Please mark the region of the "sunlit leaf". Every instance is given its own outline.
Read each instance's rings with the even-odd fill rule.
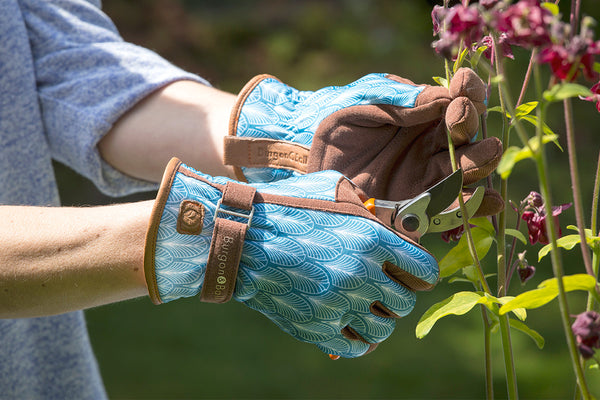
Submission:
[[[550,89],[545,91],[543,94],[544,99],[550,102],[560,101],[569,98],[582,96],[583,97],[588,97],[593,95],[589,88],[579,84],[573,83],[563,83],[555,85]]]
[[[437,76],[434,76],[433,79],[437,84],[443,87],[448,88],[449,86],[448,81],[446,78]]]
[[[541,283],[536,289],[522,293],[501,307],[500,314],[502,315],[515,309],[520,308],[532,309],[540,307],[548,303],[558,296],[558,286],[556,278],[552,278]],[[593,276],[586,274],[577,274],[563,277],[564,290],[567,292],[578,290],[591,291],[595,290],[596,280]]]
[[[563,151],[562,147],[558,141],[558,135],[556,135],[548,125],[544,122],[542,125],[542,132],[546,135],[545,137],[552,135],[553,139],[551,141],[562,151]],[[537,126],[538,124],[538,120],[537,116],[533,115],[524,115],[519,118],[519,120],[526,121],[533,125],[533,126]]]
[[[425,312],[418,323],[416,329],[416,334],[417,338],[422,338],[427,335],[438,320],[449,315],[462,315],[470,311],[478,302],[482,298],[481,294],[474,292],[459,292],[440,302],[435,304]]]
[[[516,146],[509,146],[505,151],[497,168],[497,171],[500,175],[502,179],[507,179],[510,175],[514,167],[519,161],[533,157],[531,151],[527,148],[520,148]]]
[[[540,7],[547,9],[549,11],[555,16],[559,15],[560,11],[560,10],[557,4],[552,3],[548,2],[542,2],[540,5]]]
[[[518,330],[528,335],[536,344],[539,349],[543,349],[545,342],[544,338],[540,334],[534,330],[528,327],[527,325],[520,321],[511,319],[509,321],[511,328]]]
[[[558,247],[563,248],[566,250],[570,250],[574,248],[578,244],[580,243],[580,238],[579,234],[573,234],[571,235],[567,235],[560,238],[556,241]],[[552,248],[552,244],[547,244],[539,250],[538,255],[538,261],[539,261],[548,254],[549,254]]]
[[[518,318],[523,321],[527,318],[527,312],[525,308],[518,308],[511,310],[517,317]],[[514,299],[514,297],[512,296],[505,296],[496,300],[503,306]]]
[[[481,46],[477,48],[476,52],[472,55],[470,59],[471,67],[474,69],[476,69],[478,65],[481,58],[481,56],[488,48],[488,46]]]
[[[486,110],[489,112],[497,112],[502,113],[502,107],[500,106],[493,106],[495,107],[491,107]]]
[[[459,55],[454,63],[453,68],[453,73],[457,73],[456,72],[463,64],[465,58],[468,53],[469,50],[468,47],[465,47]]]
[[[510,175],[516,163],[525,159],[532,158],[533,156],[532,150],[537,151],[539,141],[537,137],[534,137],[529,140],[529,146],[521,148],[514,146],[509,147],[504,153],[502,158],[497,168],[497,172],[501,175],[502,179],[507,179]],[[559,137],[556,135],[544,135],[542,138],[542,143],[545,144],[554,141]]]
[[[564,235],[557,240],[557,246],[566,250],[571,250],[578,244],[580,244],[580,234]],[[593,236],[591,229],[585,229],[586,240],[589,246],[593,249],[600,245],[600,236]],[[538,253],[538,261],[544,257],[551,251],[552,245],[548,244],[541,248]],[[568,225],[567,228],[575,231],[579,232],[578,228],[573,225]]]
[[[480,217],[476,218],[470,218],[469,223],[476,226],[484,229],[493,236],[495,235],[495,229],[493,225],[488,218],[484,217]]]
[[[468,246],[467,235],[463,234],[457,245],[446,254],[439,263],[441,277],[447,277],[452,275],[459,270],[470,265],[473,265],[473,261]],[[495,238],[486,229],[478,227],[473,227],[471,231],[476,250],[476,254],[480,260],[487,254]]]
[[[506,228],[505,230],[505,234],[516,238],[526,245],[527,244],[527,240],[524,235],[523,233],[518,230],[509,228]]]
[[[539,102],[535,101],[531,101],[520,105],[517,108],[515,113],[517,118],[530,114],[537,106]]]

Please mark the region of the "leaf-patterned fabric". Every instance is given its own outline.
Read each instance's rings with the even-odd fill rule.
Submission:
[[[426,282],[435,283],[438,277],[437,263],[428,252],[404,240],[376,220],[353,215],[285,205],[272,202],[255,202],[253,217],[245,239],[233,298],[264,314],[283,330],[299,340],[315,344],[326,353],[350,357],[360,356],[369,349],[369,344],[359,340],[350,340],[341,333],[347,325],[369,343],[379,343],[388,337],[394,329],[395,319],[374,315],[369,307],[377,300],[399,317],[408,314],[415,304],[415,293],[381,272],[384,262],[391,262]],[[212,238],[216,205],[223,195],[218,185],[227,184],[228,178],[212,178],[182,165],[174,175],[158,227],[154,264],[156,280],[161,301],[166,302],[182,297],[195,296],[201,291]],[[267,184],[254,184],[258,193],[336,203],[336,186],[343,176],[335,171],[322,171]],[[190,199],[201,202],[205,211],[202,231],[198,236],[178,233],[176,226],[181,202]],[[196,176],[185,175],[182,170],[193,171]]]

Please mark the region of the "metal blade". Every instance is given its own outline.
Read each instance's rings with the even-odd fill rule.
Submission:
[[[427,214],[430,216],[434,216],[440,213],[446,209],[455,201],[462,189],[463,179],[463,174],[462,169],[458,169],[450,175],[426,191],[431,194],[431,200],[427,209]]]
[[[460,208],[455,208],[431,217],[427,232],[427,233],[440,232],[444,232],[455,228],[463,224],[462,214]],[[485,189],[483,186],[478,186],[472,196],[465,203],[465,207],[468,217],[472,217],[482,203],[484,195]]]

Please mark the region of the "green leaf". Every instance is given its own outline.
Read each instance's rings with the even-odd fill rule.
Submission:
[[[544,338],[540,334],[534,330],[528,327],[527,325],[520,321],[511,319],[509,321],[511,328],[518,330],[526,334],[533,339],[539,349],[543,349],[545,342]]]
[[[594,62],[593,66],[593,70],[596,72],[600,73],[600,63],[598,62]]]
[[[578,244],[580,244],[580,234],[573,234],[571,235],[566,235],[558,239],[557,240],[557,247],[563,248],[567,250],[571,250]],[[600,243],[600,236],[592,236],[591,229],[585,229],[586,240],[589,246],[594,250]],[[551,251],[552,245],[548,244],[541,248],[538,253],[538,262],[544,257]],[[566,228],[579,232],[578,228],[574,225],[570,225]]]
[[[459,292],[440,302],[435,304],[425,312],[418,323],[416,329],[416,334],[417,338],[422,338],[427,335],[438,320],[449,315],[462,315],[470,311],[478,302],[482,298],[481,294],[474,292]]]
[[[519,119],[528,122],[534,126],[538,126],[538,117],[534,115],[524,115],[519,117]],[[560,146],[557,141],[558,137],[546,123],[545,122],[542,126],[542,130],[545,135],[555,135],[557,139],[553,140],[560,148]]]
[[[516,238],[526,245],[527,244],[527,240],[524,235],[523,233],[518,230],[509,228],[506,228],[505,230],[505,234]]]
[[[481,56],[488,48],[488,46],[480,46],[482,47],[478,47],[474,54],[470,57],[470,62],[472,69],[476,69],[478,65],[481,58]]]
[[[497,168],[497,172],[501,175],[502,179],[507,179],[510,175],[516,163],[525,159],[532,158],[533,156],[532,149],[536,152],[539,146],[539,141],[537,137],[533,137],[528,142],[529,146],[521,148],[515,146],[511,146],[505,151],[501,160]],[[542,143],[545,144],[549,142],[557,140],[558,136],[556,135],[544,135],[542,138]]]
[[[536,289],[522,293],[501,307],[500,314],[502,315],[515,309],[520,308],[532,309],[540,307],[548,303],[558,296],[558,286],[556,278],[552,278],[541,283]],[[564,288],[566,292],[577,290],[591,291],[595,290],[596,280],[593,276],[586,274],[576,274],[563,277]]]
[[[539,102],[535,101],[531,101],[520,105],[517,108],[515,113],[517,118],[530,114],[537,106]]]
[[[449,88],[448,80],[447,79],[443,77],[436,76],[432,78],[434,79],[433,80],[439,85],[446,88]]]
[[[549,11],[555,16],[559,15],[560,11],[558,5],[553,3],[546,2],[542,2],[540,5],[540,7],[547,9]]]
[[[500,106],[493,106],[495,107],[491,107],[486,110],[489,112],[497,112],[502,113],[502,107]]]
[[[567,235],[557,239],[557,246],[564,249],[569,250],[573,249],[576,245],[580,243],[580,238],[579,234],[573,234],[571,235]],[[548,244],[542,247],[538,253],[538,262],[550,252],[552,248],[552,244]]]
[[[520,148],[516,146],[509,146],[505,151],[497,168],[497,171],[500,175],[502,179],[506,180],[510,175],[514,167],[518,162],[532,157],[531,151],[527,148]]]
[[[485,217],[480,217],[476,218],[470,218],[469,223],[478,227],[485,229],[491,236],[495,236],[496,233],[493,225],[489,219]]]
[[[442,278],[450,276],[462,268],[474,264],[468,247],[467,235],[463,235],[456,246],[449,251],[439,262],[440,271],[440,275]],[[495,238],[484,228],[478,227],[473,227],[471,231],[476,250],[477,255],[480,260],[487,254]]]
[[[525,308],[517,308],[512,310],[511,311],[522,321],[524,321],[527,317],[527,312]],[[514,297],[512,296],[505,296],[496,300],[503,306],[514,299]]]
[[[468,53],[469,49],[468,47],[465,47],[461,53],[459,55],[454,63],[453,68],[453,73],[457,73],[456,72],[463,64],[465,58]]]
[[[583,97],[588,97],[593,95],[590,89],[582,85],[574,83],[563,83],[555,85],[550,89],[545,91],[543,94],[544,99],[549,102],[554,102],[563,100],[569,98],[582,96]]]

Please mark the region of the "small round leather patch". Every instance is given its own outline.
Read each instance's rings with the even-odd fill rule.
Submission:
[[[195,235],[199,235],[202,231],[204,215],[204,206],[199,202],[192,200],[183,200],[180,205],[179,213],[177,221],[177,232],[182,234]]]

